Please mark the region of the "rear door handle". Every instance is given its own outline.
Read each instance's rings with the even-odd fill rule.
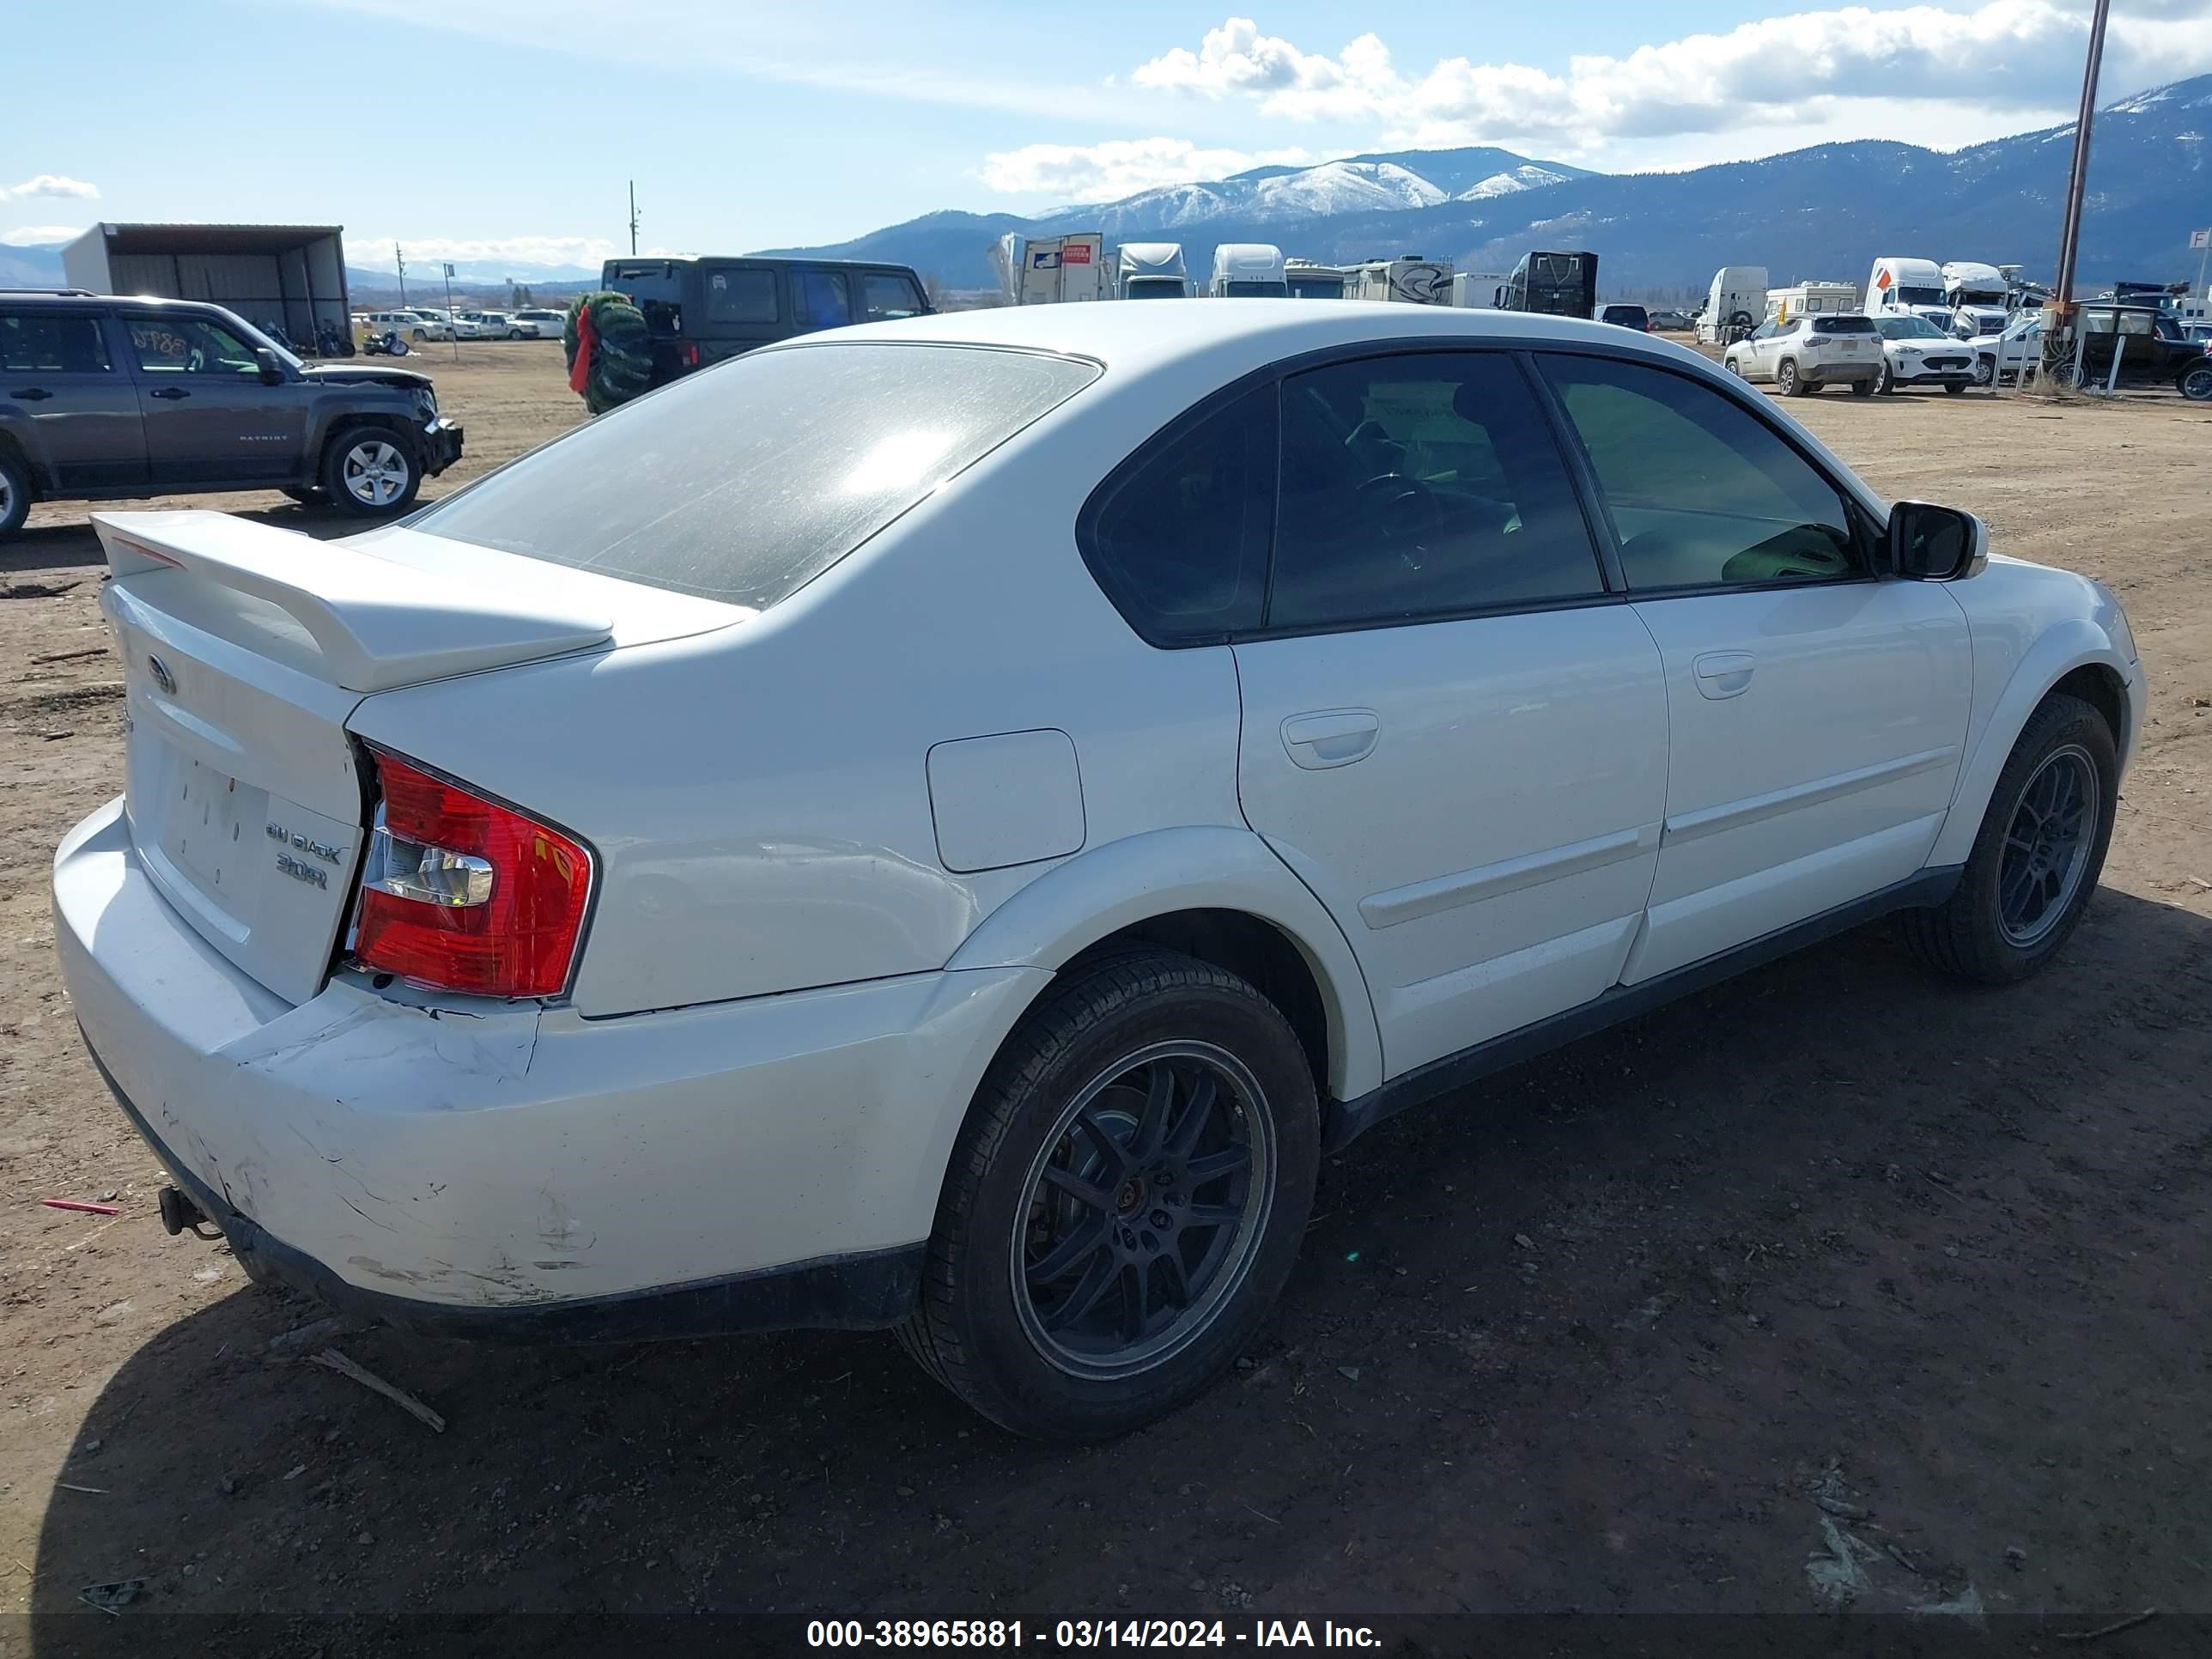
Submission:
[[[171,386],[163,386],[153,390],[150,394],[155,398],[173,400],[189,398],[192,394],[186,389]]]
[[[54,395],[43,387],[32,386],[15,389],[8,395],[15,398],[28,401],[42,401]]]
[[[1752,653],[1741,652],[1717,652],[1700,654],[1693,659],[1693,672],[1699,692],[1707,698],[1722,699],[1736,696],[1749,688],[1756,666],[1756,659]]]
[[[1371,709],[1338,709],[1293,715],[1284,720],[1280,730],[1283,742],[1293,763],[1304,769],[1324,769],[1353,763],[1372,751],[1379,738],[1379,718]]]

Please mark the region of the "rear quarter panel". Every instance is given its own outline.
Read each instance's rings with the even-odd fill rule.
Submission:
[[[585,1014],[617,1014],[939,969],[1005,900],[1069,858],[1166,824],[1243,825],[1234,790],[1239,697],[1227,648],[1156,651],[1132,634],[1085,570],[1073,540],[1077,510],[1103,474],[1209,381],[1202,363],[1174,385],[1114,386],[1109,375],[977,465],[803,590],[751,622],[690,640],[549,662],[372,696],[351,722],[364,737],[443,769],[584,837],[599,855],[598,890],[573,998]],[[957,874],[941,863],[929,796],[927,757],[933,745],[993,733],[1065,732],[1078,757],[1084,842],[1073,853],[1006,868]]]

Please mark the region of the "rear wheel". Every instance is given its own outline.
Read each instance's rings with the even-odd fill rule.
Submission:
[[[414,500],[422,482],[421,467],[413,452],[398,434],[385,428],[357,427],[341,433],[331,444],[325,455],[322,484],[331,501],[348,511],[362,515],[383,515],[404,511]]]
[[[1798,368],[1794,361],[1784,360],[1776,370],[1776,382],[1778,392],[1786,398],[1802,395],[1805,389]]]
[[[0,537],[9,536],[21,528],[27,518],[31,504],[31,486],[27,471],[15,457],[3,449],[0,449]]]
[[[1932,965],[1955,976],[1994,984],[2014,982],[2038,970],[2071,934],[2098,881],[2110,839],[2117,794],[2116,737],[2098,710],[2076,697],[2053,695],[2033,714],[2004,766],[1956,890],[1944,906],[1905,914],[1903,927],[1909,944]]]
[[[1161,951],[1108,958],[1069,977],[1025,1018],[988,1073],[952,1159],[929,1251],[920,1306],[901,1336],[921,1366],[977,1410],[1013,1431],[1042,1439],[1094,1440],[1124,1432],[1186,1403],[1219,1375],[1255,1334],[1292,1267],[1310,1212],[1319,1153],[1318,1109],[1308,1057],[1280,1012],[1243,979],[1189,957]]]

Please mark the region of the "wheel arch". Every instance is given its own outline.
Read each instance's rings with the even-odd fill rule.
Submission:
[[[2088,618],[2076,618],[2044,635],[2015,669],[1961,769],[1960,785],[1928,860],[1932,865],[1962,864],[1971,851],[2000,774],[2034,711],[2054,694],[2077,696],[2100,711],[2111,726],[2123,769],[2130,757],[2140,714],[2140,694],[2131,680],[2128,664],[2104,629]]]
[[[27,480],[31,500],[34,502],[42,498],[52,481],[43,477],[29,450],[13,433],[0,426],[0,456],[12,461]]]
[[[1320,902],[1251,830],[1229,826],[1194,826],[1149,832],[1082,853],[1038,878],[993,911],[947,963],[948,969],[1043,968],[1056,975],[1072,963],[1137,945],[1178,950],[1241,975],[1276,1000],[1309,1049],[1322,1093],[1348,1099],[1382,1082],[1381,1044],[1365,979],[1340,928]]]

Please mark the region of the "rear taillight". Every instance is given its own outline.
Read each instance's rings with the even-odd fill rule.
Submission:
[[[590,855],[577,842],[543,824],[381,751],[375,756],[383,795],[363,872],[355,954],[363,965],[444,990],[504,998],[558,994],[567,982],[586,915],[592,872]]]
[[[679,361],[684,368],[696,368],[701,362],[701,348],[697,343],[684,343],[678,345],[678,353]]]

